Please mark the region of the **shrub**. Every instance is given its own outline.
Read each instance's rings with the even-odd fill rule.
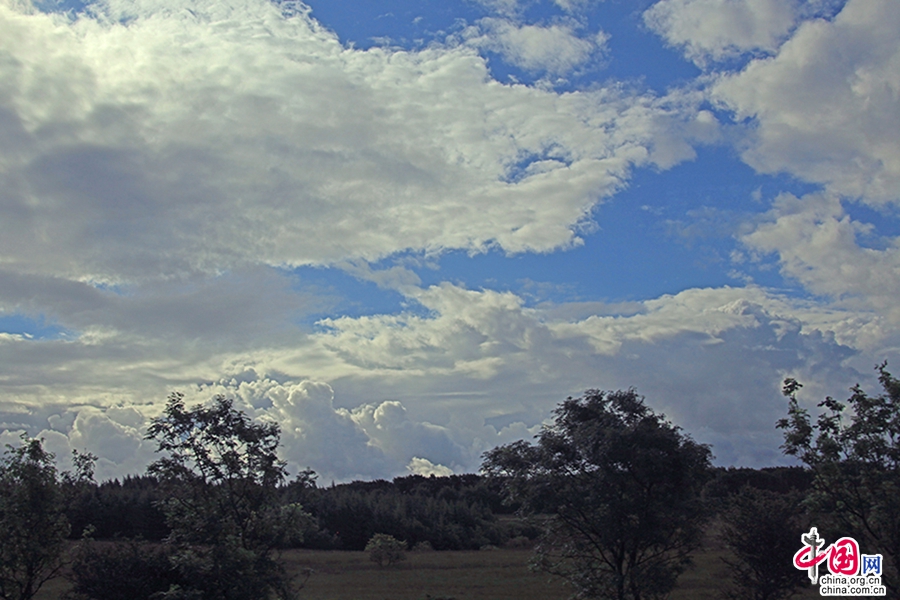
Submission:
[[[514,549],[527,548],[531,548],[534,544],[532,540],[525,536],[520,535],[512,538],[507,541],[505,545],[506,548]]]
[[[81,542],[75,553],[71,571],[68,577],[73,586],[64,598],[69,600],[148,600],[158,594],[166,591],[182,582],[164,549],[133,540],[106,545],[86,540]]]
[[[392,536],[381,533],[376,533],[368,542],[366,546],[365,551],[369,553],[370,560],[377,563],[381,566],[391,565],[405,559],[406,544],[402,541],[398,540]]]

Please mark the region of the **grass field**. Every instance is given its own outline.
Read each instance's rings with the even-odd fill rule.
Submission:
[[[364,552],[293,550],[283,555],[290,571],[297,573],[308,568],[314,571],[300,595],[303,600],[467,600],[472,599],[495,600],[562,600],[570,596],[572,590],[563,583],[544,574],[531,572],[526,568],[532,551],[525,549],[501,549],[488,551],[439,552],[408,553],[406,560],[397,565],[382,568],[370,561]],[[728,567],[720,560],[721,548],[708,547],[695,555],[694,566],[682,575],[670,600],[718,600],[721,588],[729,580]],[[65,580],[61,578],[47,583],[36,600],[57,600],[67,588]],[[808,586],[796,599],[820,598],[817,591]]]

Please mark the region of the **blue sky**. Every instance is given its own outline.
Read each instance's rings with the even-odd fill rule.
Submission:
[[[326,480],[476,471],[484,450],[536,434],[559,401],[590,388],[638,388],[649,404],[713,449],[718,465],[785,465],[774,424],[787,408],[779,386],[786,376],[805,382],[801,400],[811,407],[826,395],[843,396],[857,382],[872,387],[876,363],[895,364],[900,346],[900,141],[900,15],[889,0],[519,0],[283,2],[260,0],[111,0],[83,3],[0,0],[0,441],[15,441],[22,431],[41,436],[64,463],[72,447],[97,453],[100,478],[140,472],[154,456],[143,432],[175,389],[197,403],[227,393],[252,416],[282,425],[282,454],[294,471],[311,466]]]

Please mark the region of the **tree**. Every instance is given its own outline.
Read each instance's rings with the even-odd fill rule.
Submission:
[[[871,397],[858,385],[851,388],[852,394],[845,404],[828,397],[817,405],[824,410],[813,424],[808,411],[800,406],[796,394],[803,386],[791,377],[784,381],[783,394],[789,398],[788,417],[779,421],[777,427],[784,430],[785,443],[781,446],[786,454],[797,457],[814,472],[813,490],[808,499],[809,505],[825,523],[819,523],[819,527],[829,530],[833,536],[854,536],[861,545],[860,552],[884,554],[884,583],[894,596],[900,588],[897,566],[900,559],[900,381],[888,372],[886,362],[877,367],[883,394]]]
[[[797,537],[789,532],[804,532],[803,514],[800,506],[800,494],[796,492],[783,494],[747,485],[728,499],[728,505],[722,515],[720,538],[733,555],[734,559],[722,559],[731,567],[733,586],[726,597],[736,600],[780,600],[791,597],[805,581],[805,574],[793,566],[792,558],[797,549]]]
[[[93,455],[75,453],[77,471],[75,475],[66,472],[60,479],[54,461],[54,455],[43,448],[42,440],[23,436],[19,448],[8,445],[0,464],[0,597],[4,600],[26,600],[34,597],[45,582],[59,574],[63,566],[65,541],[70,531],[70,526],[64,514],[64,483],[74,486],[78,484],[82,475],[87,477],[92,470]]]
[[[378,563],[379,566],[389,566],[405,559],[406,544],[390,535],[381,533],[375,533],[366,545],[365,550],[369,555],[371,561]]]
[[[690,559],[689,555],[699,544],[704,513],[698,495],[710,469],[710,449],[697,443],[661,415],[651,411],[633,389],[614,392],[588,390],[582,398],[565,400],[555,411],[555,423],[542,429],[536,445],[520,441],[486,452],[482,469],[487,475],[502,480],[508,502],[521,502],[524,512],[547,512],[546,530],[536,550],[538,566],[567,579],[576,589],[575,597],[635,600],[666,597]]]
[[[176,567],[195,590],[174,592],[168,597],[199,597],[210,600],[256,600],[269,597],[291,598],[295,591],[278,557],[278,549],[301,536],[310,519],[298,504],[281,505],[277,487],[286,476],[285,463],[277,458],[280,428],[274,423],[254,423],[244,414],[234,408],[232,400],[217,395],[211,405],[186,409],[182,395],[174,392],[169,398],[164,415],[152,421],[146,438],[157,440],[159,451],[167,453],[149,467],[149,472],[160,478],[170,497],[162,506],[171,531],[168,542],[175,547]]]

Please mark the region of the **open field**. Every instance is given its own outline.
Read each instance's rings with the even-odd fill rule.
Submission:
[[[503,550],[485,551],[409,553],[407,560],[397,566],[381,568],[370,561],[364,552],[334,552],[296,551],[285,555],[292,569],[311,568],[315,571],[300,596],[310,600],[425,600],[429,598],[511,600],[562,600],[571,596],[571,588],[545,574],[529,572],[527,565],[531,550]],[[694,566],[680,578],[678,587],[671,596],[671,600],[718,600],[722,586],[728,579],[728,566],[721,562],[719,553],[710,550],[696,554]],[[810,587],[794,598],[803,599],[819,598],[818,592]]]
[[[544,574],[530,572],[526,567],[532,551],[525,549],[501,549],[489,551],[433,552],[407,553],[407,559],[398,565],[381,568],[369,560],[367,554],[359,552],[292,550],[284,553],[290,571],[299,573],[301,569],[310,568],[314,571],[300,595],[301,599],[316,600],[428,600],[448,599],[521,600],[563,600],[571,594],[570,588]],[[670,600],[717,600],[722,586],[728,579],[728,568],[720,559],[719,548],[708,548],[696,554],[694,566],[682,576]],[[57,600],[67,587],[63,578],[48,583],[38,596],[37,600]],[[794,598],[803,599],[820,598],[817,592],[810,587]]]

